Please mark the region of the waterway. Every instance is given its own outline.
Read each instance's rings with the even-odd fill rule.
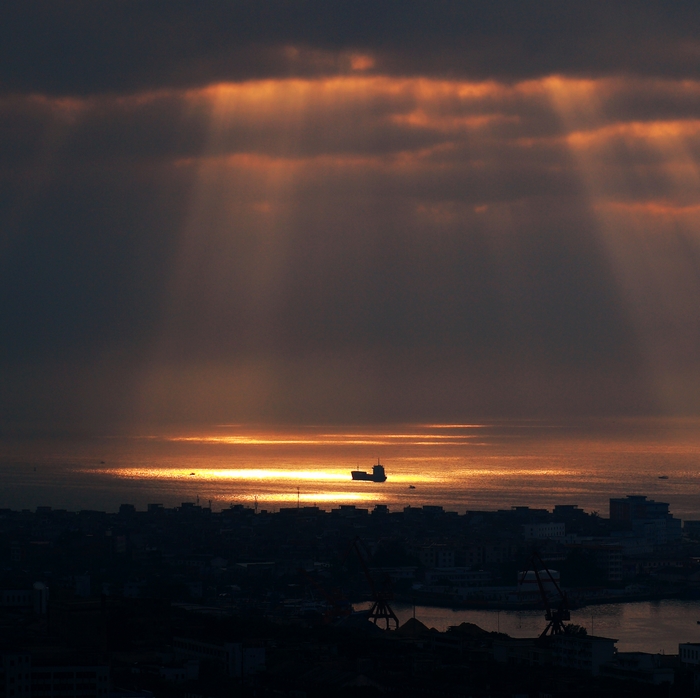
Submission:
[[[679,642],[700,642],[700,600],[661,600],[629,603],[593,605],[571,612],[571,622],[585,627],[589,634],[617,639],[618,651],[638,651],[654,653],[677,654]],[[444,632],[448,627],[467,622],[475,624],[485,630],[492,632],[498,631],[516,638],[533,637],[539,635],[546,626],[543,611],[504,611],[452,609],[421,606],[411,606],[396,604],[393,608],[402,624],[413,616],[428,627]],[[355,604],[357,610],[368,608],[368,604]]]

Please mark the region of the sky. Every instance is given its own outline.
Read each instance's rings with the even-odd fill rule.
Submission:
[[[134,2],[7,0],[0,16],[0,430],[106,431],[150,426],[231,423],[381,423],[440,420],[700,414],[700,5],[696,2],[376,0],[238,1],[155,0]]]

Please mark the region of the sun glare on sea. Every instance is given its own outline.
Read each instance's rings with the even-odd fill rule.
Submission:
[[[195,478],[209,480],[228,480],[232,479],[255,480],[288,480],[299,481],[318,480],[328,481],[349,479],[346,471],[326,471],[262,469],[258,468],[254,469],[216,469],[204,468],[193,471],[175,468],[123,468],[115,471],[116,475],[123,478],[151,478],[164,479]]]
[[[477,438],[478,434],[458,433],[453,434],[431,433],[426,429],[451,429],[460,430],[481,428],[481,425],[426,425],[424,430],[412,430],[405,432],[328,432],[296,434],[270,433],[207,434],[199,435],[182,435],[167,437],[172,442],[261,446],[265,445],[278,446],[331,446],[335,445],[380,446],[402,443],[408,445],[437,445],[460,444]]]
[[[348,469],[320,470],[295,470],[252,468],[230,469],[200,468],[193,470],[178,468],[145,468],[118,468],[111,471],[114,476],[124,479],[135,479],[174,480],[189,479],[193,481],[224,481],[239,480],[243,481],[298,482],[351,482]],[[425,475],[400,474],[392,474],[391,480],[396,483],[413,482],[420,481],[425,482],[435,479]]]

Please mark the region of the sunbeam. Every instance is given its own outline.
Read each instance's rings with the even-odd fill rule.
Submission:
[[[600,229],[600,238],[636,328],[640,348],[654,385],[659,406],[669,413],[683,413],[697,408],[696,397],[700,379],[694,356],[700,343],[700,280],[698,273],[700,254],[700,179],[698,165],[700,138],[700,121],[694,118],[681,120],[671,119],[607,123],[607,103],[615,98],[615,85],[587,81],[583,84],[555,78],[547,84],[554,105],[564,124],[567,144],[576,162],[590,200],[590,207]],[[674,91],[696,95],[700,86],[687,81],[673,86]]]

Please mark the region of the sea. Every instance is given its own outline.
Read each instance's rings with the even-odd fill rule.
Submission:
[[[61,436],[5,437],[0,440],[0,508],[29,509],[47,505],[55,509],[116,511],[123,502],[144,510],[150,502],[172,507],[191,501],[218,510],[238,504],[273,512],[283,507],[316,506],[326,509],[349,505],[370,509],[381,504],[394,511],[435,504],[456,512],[504,509],[517,506],[551,509],[558,504],[573,504],[607,517],[610,498],[634,494],[669,503],[671,514],[684,520],[700,520],[700,419],[647,419],[567,420],[487,420],[471,423],[436,423],[372,426],[266,426],[246,424],[224,424],[178,430],[150,429],[135,433],[106,433],[89,437]],[[591,606],[572,612],[572,619],[593,634],[618,638],[618,650],[678,653],[678,642],[700,642],[700,601],[663,600],[659,601]],[[522,638],[538,634],[544,626],[540,611],[485,611],[398,607],[397,612],[402,621],[415,614],[426,625],[442,630],[465,621]],[[386,467],[387,482],[352,481],[350,471],[357,468],[368,471],[379,461]]]
[[[491,510],[522,506],[551,509],[558,504],[573,504],[607,517],[610,498],[636,494],[669,503],[672,514],[684,520],[700,519],[700,419],[611,419],[570,422],[532,420],[368,426],[303,426],[215,425],[198,429],[158,430],[129,434],[105,433],[97,436],[5,437],[0,440],[0,507],[19,509],[47,506],[72,510],[86,509],[116,511],[122,502],[145,508],[148,503],[161,503],[169,507],[193,501],[217,510],[238,504],[274,511],[282,507],[314,505],[326,509],[348,504],[370,509],[381,503],[396,511],[408,506],[439,505],[450,511]],[[384,484],[351,480],[352,469],[370,470],[379,461],[385,466],[388,478]]]

